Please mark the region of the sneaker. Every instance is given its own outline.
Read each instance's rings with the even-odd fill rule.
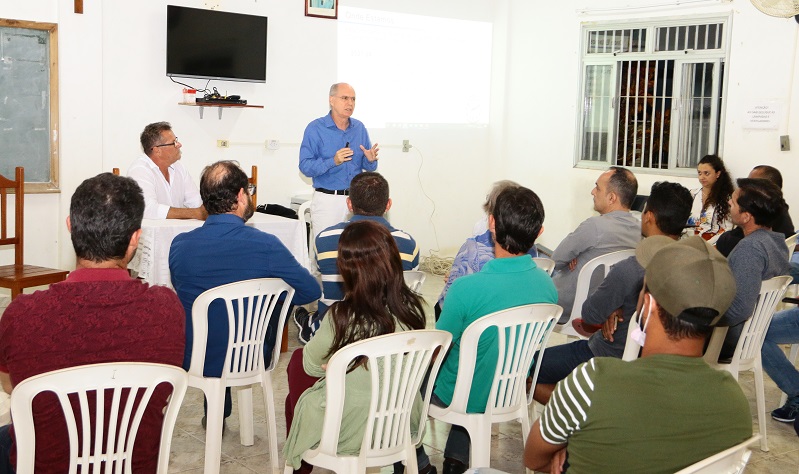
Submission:
[[[313,322],[313,317],[316,313],[308,313],[306,310],[306,314],[303,319],[303,324],[298,326],[298,339],[301,344],[305,345],[312,338],[316,331]]]
[[[772,418],[778,421],[788,423],[793,422],[796,420],[799,413],[799,395],[795,396],[789,397],[784,406],[774,410],[771,413]]]
[[[301,306],[297,306],[293,312],[292,318],[299,331],[301,331],[303,327],[307,325],[310,318],[310,314],[305,308]]]

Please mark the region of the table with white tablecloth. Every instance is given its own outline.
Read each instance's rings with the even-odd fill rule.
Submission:
[[[129,264],[128,268],[136,273],[138,277],[153,285],[171,286],[171,279],[168,262],[169,251],[173,240],[179,234],[190,231],[203,225],[203,221],[191,219],[166,219],[162,220],[144,219],[142,223],[142,232],[136,254]],[[301,221],[262,213],[255,213],[246,225],[253,227],[276,236],[288,249],[302,266],[310,269],[310,263],[308,253],[306,228]]]

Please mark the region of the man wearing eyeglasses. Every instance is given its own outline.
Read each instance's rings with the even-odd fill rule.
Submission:
[[[377,143],[371,144],[368,133],[363,123],[351,117],[355,107],[355,91],[348,83],[338,83],[332,85],[329,92],[330,113],[313,121],[306,127],[301,145],[299,161],[299,169],[306,176],[312,178],[314,190],[310,209],[312,230],[314,237],[322,230],[346,220],[348,209],[346,204],[351,179],[363,171],[376,171],[379,147]]]
[[[145,201],[144,219],[195,219],[204,220],[207,216],[197,187],[186,170],[180,162],[182,146],[168,122],[156,122],[146,126],[140,137],[140,141],[145,155],[137,159],[128,170],[128,176],[134,179],[143,190]]]

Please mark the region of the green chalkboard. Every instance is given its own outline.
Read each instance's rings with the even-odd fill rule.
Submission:
[[[57,110],[53,95],[55,78],[53,69],[55,62],[53,45],[55,25],[3,20],[0,24],[0,174],[11,177],[16,166],[23,166],[25,170],[26,189],[30,191],[57,189]]]

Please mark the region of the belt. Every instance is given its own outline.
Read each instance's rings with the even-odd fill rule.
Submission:
[[[316,191],[332,195],[349,195],[349,189],[339,190],[331,190],[323,188],[315,188]]]

